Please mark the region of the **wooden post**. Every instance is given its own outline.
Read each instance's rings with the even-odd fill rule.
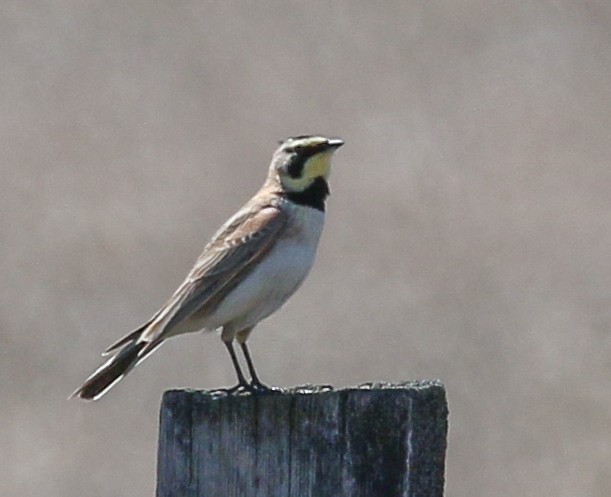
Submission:
[[[327,387],[304,387],[271,394],[220,396],[210,392],[175,390],[164,393],[161,411],[157,497],[442,497],[448,414],[444,388],[438,381],[395,384],[372,384],[335,391]]]

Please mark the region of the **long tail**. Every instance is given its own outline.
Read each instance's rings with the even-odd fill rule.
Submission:
[[[139,361],[139,354],[148,343],[142,342],[132,342],[127,344],[113,357],[105,363],[88,378],[83,385],[70,396],[88,400],[97,400],[126,375]]]
[[[123,345],[120,351],[105,363],[88,378],[83,385],[72,394],[71,397],[77,397],[86,400],[96,400],[101,397],[139,363],[143,360],[158,347],[161,343],[152,346],[150,342],[133,340]]]

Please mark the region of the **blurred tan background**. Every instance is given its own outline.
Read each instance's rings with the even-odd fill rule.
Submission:
[[[197,334],[168,343],[100,402],[88,404],[65,399],[100,362],[99,351],[147,318],[178,285],[212,232],[259,188],[277,140],[293,134],[328,133],[347,140],[335,161],[327,226],[313,273],[289,305],[256,329],[251,344],[263,380],[279,386],[324,382],[342,386],[374,380],[441,378],[447,386],[452,414],[446,490],[449,496],[609,496],[611,490],[611,4],[607,0],[561,1],[232,2],[164,1],[55,2],[4,0],[0,5],[1,274],[0,293],[0,494],[18,497],[151,496],[154,492],[159,401],[164,389],[183,387],[211,388],[234,384],[233,369],[217,336]]]

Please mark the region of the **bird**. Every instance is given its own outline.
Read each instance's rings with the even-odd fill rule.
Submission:
[[[230,356],[238,381],[235,387],[224,390],[228,394],[239,392],[263,392],[272,390],[259,380],[247,343],[254,327],[281,307],[303,283],[313,264],[324,224],[326,201],[330,193],[328,181],[333,153],[344,144],[344,140],[317,135],[303,135],[288,138],[280,142],[272,157],[267,176],[260,190],[239,210],[222,225],[207,244],[191,270],[173,294],[149,320],[107,348],[101,355],[110,357],[70,396],[86,400],[97,400],[168,339],[186,333],[201,331],[218,332]],[[248,381],[240,365],[234,342],[239,343],[250,377]]]

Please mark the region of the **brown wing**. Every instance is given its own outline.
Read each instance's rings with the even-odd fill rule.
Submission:
[[[277,233],[284,227],[286,219],[282,211],[276,207],[267,205],[257,209],[246,208],[239,212],[223,226],[206,247],[186,279],[166,304],[160,310],[148,329],[142,334],[140,340],[149,342],[153,346],[168,335],[173,327],[182,322],[203,306],[224,287],[244,272],[250,264],[266,254],[275,242]]]

